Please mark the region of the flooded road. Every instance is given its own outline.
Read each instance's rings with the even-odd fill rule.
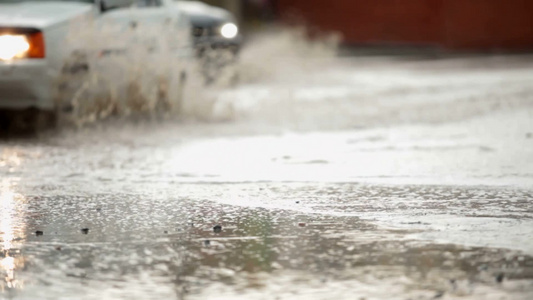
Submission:
[[[79,129],[64,129],[37,138],[0,141],[0,241],[2,246],[0,298],[5,299],[531,299],[533,295],[533,87],[533,59],[527,56],[426,59],[407,57],[333,57],[318,50],[299,60],[297,52],[282,58],[265,52],[262,63],[250,58],[267,48],[259,41],[256,48],[242,54],[242,82],[234,87],[219,87],[200,93],[190,93],[184,118],[161,121],[109,120]]]

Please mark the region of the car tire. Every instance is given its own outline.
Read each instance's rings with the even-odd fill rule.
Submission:
[[[23,110],[14,110],[2,111],[1,115],[2,119],[0,126],[2,133],[7,134],[7,136],[36,135],[38,134],[54,128],[56,124],[56,115],[54,111],[46,110],[42,110],[35,108],[31,108]]]

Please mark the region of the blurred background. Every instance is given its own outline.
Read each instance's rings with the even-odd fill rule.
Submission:
[[[395,0],[337,0],[333,1],[313,0],[205,0],[210,4],[220,6],[230,10],[239,18],[247,31],[253,30],[273,21],[282,21],[289,24],[307,25],[311,32],[333,32],[340,33],[345,45],[358,46],[400,46],[431,47],[436,49],[459,50],[505,51],[512,50],[524,51],[533,49],[533,1],[527,0],[411,0],[407,1]]]

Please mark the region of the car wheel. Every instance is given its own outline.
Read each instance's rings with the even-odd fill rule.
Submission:
[[[2,111],[2,117],[3,121],[0,127],[8,136],[12,135],[16,136],[21,135],[35,135],[55,127],[56,123],[56,115],[54,111],[42,110],[31,108],[24,110]]]

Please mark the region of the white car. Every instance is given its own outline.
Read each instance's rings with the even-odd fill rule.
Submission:
[[[33,110],[55,114],[59,111],[93,112],[99,114],[119,109],[142,110],[163,98],[179,93],[185,81],[188,61],[193,55],[193,48],[188,17],[182,14],[172,0],[42,0],[36,1],[14,0],[0,0],[0,109],[14,111]],[[137,99],[132,93],[143,94],[148,100]]]

